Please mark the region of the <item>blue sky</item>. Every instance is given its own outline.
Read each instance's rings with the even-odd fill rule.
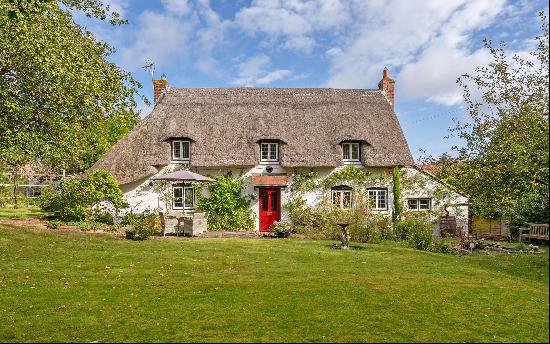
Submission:
[[[396,83],[396,111],[413,155],[417,159],[425,154],[436,155],[451,151],[452,146],[461,143],[456,139],[445,139],[454,119],[465,120],[460,89],[455,85],[458,76],[488,62],[489,56],[481,41],[487,37],[496,42],[507,41],[511,53],[524,54],[532,48],[534,36],[539,33],[538,11],[548,11],[547,1],[475,0],[314,0],[310,1],[292,0],[211,0],[103,0],[130,22],[126,25],[113,27],[106,23],[76,15],[76,20],[117,50],[110,58],[144,85],[143,94],[152,100],[151,74],[142,68],[147,58],[156,64],[155,79],[165,74],[172,87],[305,87],[376,88],[384,67],[388,67]],[[139,107],[144,118],[152,109],[140,102]]]

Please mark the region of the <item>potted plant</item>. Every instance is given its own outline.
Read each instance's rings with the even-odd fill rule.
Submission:
[[[287,238],[290,234],[291,228],[291,224],[288,222],[277,221],[273,223],[272,223],[270,227],[270,231],[274,233],[277,237],[282,238]]]

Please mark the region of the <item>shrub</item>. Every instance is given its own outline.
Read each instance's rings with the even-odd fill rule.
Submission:
[[[208,189],[210,193],[210,197],[200,197],[197,203],[200,210],[208,212],[208,230],[216,231],[223,230],[251,230],[254,226],[254,220],[253,213],[249,207],[249,201],[241,195],[243,183],[242,179],[233,179],[230,173],[223,176],[216,176],[212,177],[218,182],[208,184]]]
[[[406,219],[408,220],[399,221],[395,226],[395,237],[402,240],[406,240],[411,247],[421,250],[429,250],[431,246],[433,238],[433,223],[420,219]]]
[[[452,253],[452,251],[451,244],[442,240],[433,240],[431,247],[431,251],[433,252],[440,253],[448,254]]]
[[[127,226],[125,233],[125,238],[133,240],[146,240],[152,235],[159,234],[162,228],[161,225],[161,219],[159,215],[154,213],[146,213],[138,215],[132,213],[128,213],[128,214],[124,216],[121,223]]]
[[[65,179],[59,188],[48,187],[43,189],[39,200],[40,206],[44,211],[53,213],[53,216],[65,221],[97,221],[96,217],[106,220],[105,216],[99,210],[97,206],[102,202],[106,201],[111,203],[117,209],[124,208],[126,205],[123,200],[123,196],[117,182],[108,172],[102,170],[98,170],[83,179]]]
[[[391,219],[387,216],[380,214],[365,214],[362,209],[358,208],[350,210],[350,223],[349,230],[350,228],[351,241],[362,242],[366,243],[369,242],[376,242],[383,240],[393,239],[393,234],[391,228]]]
[[[46,222],[46,226],[49,228],[57,229],[59,226],[63,225],[63,222],[61,220],[55,219]]]

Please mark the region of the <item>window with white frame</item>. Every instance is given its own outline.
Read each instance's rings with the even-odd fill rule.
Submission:
[[[359,162],[360,160],[360,144],[357,142],[344,142],[346,143],[342,143],[343,157],[343,161],[346,162]]]
[[[173,140],[172,143],[172,160],[177,161],[189,161],[190,159],[190,141],[186,140]]]
[[[368,190],[369,202],[373,210],[387,210],[387,189],[383,188],[372,188]]]
[[[195,199],[194,188],[190,186],[183,186],[179,185],[177,186],[173,186],[173,204],[172,209],[195,209]]]
[[[424,211],[431,210],[431,198],[410,198],[407,200],[408,204],[408,209],[412,211]]]
[[[264,162],[277,162],[279,159],[279,154],[278,150],[280,145],[276,142],[264,142],[260,144],[261,148],[261,161]]]
[[[332,188],[331,192],[332,194],[332,202],[333,206],[344,208],[352,208],[353,203],[352,199],[353,195],[353,191],[351,187],[345,186],[337,186]]]

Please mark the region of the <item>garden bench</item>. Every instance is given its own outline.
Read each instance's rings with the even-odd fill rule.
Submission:
[[[521,243],[522,238],[529,238],[529,242],[532,239],[530,238],[544,240],[548,241],[549,239],[549,225],[547,224],[531,224],[530,223],[529,228],[520,228],[519,239]]]

